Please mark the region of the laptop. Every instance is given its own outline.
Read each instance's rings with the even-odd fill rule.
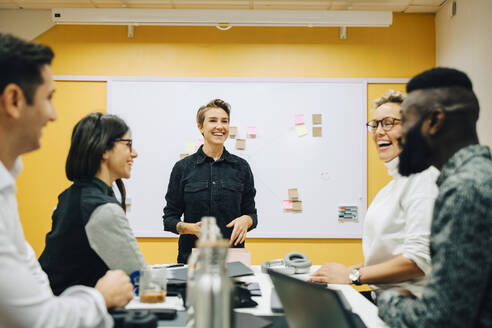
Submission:
[[[344,328],[362,328],[366,327],[358,315],[354,313],[347,308],[347,303],[339,292],[325,287],[327,285],[320,285],[308,282],[283,274],[269,268],[268,271],[283,309],[290,328],[319,328],[323,327]]]

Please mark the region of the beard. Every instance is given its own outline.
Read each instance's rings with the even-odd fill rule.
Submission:
[[[430,147],[420,132],[422,123],[420,123],[408,131],[405,141],[402,147],[402,150],[399,156],[399,173],[403,176],[409,176],[413,174],[421,172],[428,168],[431,164],[431,157],[432,153]]]

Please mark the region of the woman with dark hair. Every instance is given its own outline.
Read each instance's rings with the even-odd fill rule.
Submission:
[[[114,115],[104,115],[100,113],[92,113],[83,118],[73,129],[70,148],[66,164],[66,176],[73,184],[58,196],[58,205],[53,214],[52,230],[46,235],[46,246],[38,261],[48,276],[53,292],[57,295],[72,285],[81,285],[92,286],[110,269],[120,269],[129,274],[144,267],[146,263],[139,249],[125,213],[125,188],[121,179],[130,177],[132,164],[137,155],[133,147],[129,128],[123,120]],[[115,198],[112,187],[115,182],[121,194],[121,203]]]
[[[169,182],[163,219],[164,223],[164,230],[179,234],[178,263],[186,263],[200,233],[201,217],[206,216],[214,216],[224,238],[230,239],[230,246],[235,247],[244,247],[247,231],[255,228],[257,224],[257,212],[254,198],[256,193],[253,176],[249,164],[243,159],[228,152],[224,147],[224,143],[229,133],[230,105],[219,99],[215,99],[198,109],[197,116],[197,126],[200,132],[204,137],[204,143],[197,152],[177,162],[172,171]]]

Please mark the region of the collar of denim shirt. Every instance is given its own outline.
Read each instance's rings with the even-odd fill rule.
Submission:
[[[216,162],[225,161],[232,163],[236,163],[238,161],[226,150],[225,146],[223,152],[221,156]],[[203,163],[208,159],[213,160],[212,158],[206,155],[203,151],[203,145],[200,147],[196,153],[197,155],[197,165]]]

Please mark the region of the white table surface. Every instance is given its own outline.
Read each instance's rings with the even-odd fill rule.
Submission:
[[[377,307],[349,285],[329,284],[328,288],[337,289],[341,291],[352,308],[353,312],[357,313],[368,328],[385,328],[389,327],[378,317],[378,312]],[[261,290],[262,296],[253,298],[259,305],[254,308],[236,309],[237,312],[241,312],[250,313],[254,315],[282,315],[280,314],[272,313],[270,306],[270,302],[272,286],[271,280],[267,274],[262,273],[259,266],[252,266],[253,271],[255,272],[255,276],[246,276],[238,279],[247,282],[258,282]],[[141,304],[137,296],[125,307],[128,309],[151,308],[173,308],[179,310],[184,310],[183,302],[180,297],[166,297],[165,303],[149,304]],[[293,276],[307,281],[309,274],[302,274]],[[320,266],[313,266],[310,271],[313,272]]]

